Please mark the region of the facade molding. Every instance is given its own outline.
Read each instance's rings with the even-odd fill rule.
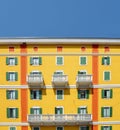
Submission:
[[[25,122],[27,123],[17,122],[0,122],[0,126],[29,126],[29,123]]]
[[[90,124],[95,125],[120,125],[120,121],[100,121],[96,122],[93,122]]]

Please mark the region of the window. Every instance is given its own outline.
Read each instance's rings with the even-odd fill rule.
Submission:
[[[110,50],[110,49],[107,45],[105,48],[104,46],[104,51],[107,52],[111,51]]]
[[[40,90],[31,90],[30,93],[30,98],[33,99],[42,99],[42,91]]]
[[[33,127],[33,130],[39,130],[39,127]]]
[[[102,90],[102,98],[112,98],[112,92],[113,94],[112,89],[108,90]]]
[[[38,51],[38,47],[34,47],[33,49],[35,52]]]
[[[18,73],[16,72],[6,72],[6,80],[9,81],[17,81],[18,79]]]
[[[107,57],[102,57],[102,65],[110,65],[110,57],[106,56]]]
[[[105,71],[104,74],[104,80],[106,81],[110,80],[110,72],[109,71]]]
[[[78,90],[78,99],[89,99],[89,90]]]
[[[8,90],[7,89],[6,94],[7,99],[18,99],[18,91],[16,90]]]
[[[63,65],[63,57],[59,56],[55,57],[58,58],[56,60],[56,64],[59,65]]]
[[[61,107],[55,107],[55,114],[63,114],[63,108]]]
[[[81,47],[81,51],[85,51],[87,49],[85,47]]]
[[[31,57],[30,60],[30,65],[42,65],[42,57]]]
[[[16,130],[16,127],[10,127],[10,129],[8,130]]]
[[[102,107],[101,110],[101,116],[104,117],[112,117],[112,107]]]
[[[63,127],[57,127],[56,130],[63,130]]]
[[[57,96],[57,100],[63,99],[63,90],[56,90]]]
[[[14,52],[14,47],[9,47],[9,52]]]
[[[42,114],[42,108],[31,108],[30,110],[30,114],[32,114],[37,115]]]
[[[7,118],[18,118],[18,108],[7,108]]]
[[[78,114],[86,114],[87,112],[87,108],[83,106],[84,107],[79,107],[78,110]]]
[[[62,47],[60,46],[57,47],[57,52],[62,52]]]
[[[11,66],[19,64],[18,63],[17,57],[6,57],[6,65],[11,65]]]
[[[89,126],[80,126],[80,130],[89,130]]]
[[[112,126],[101,126],[101,130],[112,130]]]
[[[80,70],[82,71],[78,71],[78,76],[80,74],[84,74],[85,76],[86,72],[85,70]]]
[[[63,75],[64,74],[62,70],[58,70],[60,71],[56,71],[55,70],[54,75]]]
[[[80,64],[82,65],[86,65],[86,57],[80,57]]]

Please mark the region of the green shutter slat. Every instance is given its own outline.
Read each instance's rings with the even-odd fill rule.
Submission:
[[[42,108],[39,109],[40,114],[42,114]]]
[[[110,117],[112,117],[112,107],[110,107]]]
[[[110,63],[110,57],[107,57],[107,65],[111,64]]]
[[[109,80],[110,78],[110,72],[105,72],[105,80]]]
[[[10,58],[6,57],[6,65],[9,65],[9,59]]]
[[[15,65],[19,64],[18,63],[18,60],[16,56],[15,58]]]
[[[18,72],[15,72],[15,81],[19,80],[18,79]]]
[[[34,114],[34,112],[33,108],[30,108],[30,114]]]
[[[110,93],[110,98],[114,97],[113,96],[113,90],[111,88]]]
[[[104,108],[102,106],[101,111],[101,117],[104,117]]]
[[[89,90],[86,90],[87,94],[86,98],[89,99]]]
[[[9,72],[6,72],[6,80],[9,81]]]
[[[112,130],[112,126],[110,126],[110,130]]]
[[[15,90],[15,99],[18,99],[18,90]]]
[[[33,91],[31,89],[30,94],[30,99],[33,99]]]
[[[60,114],[63,114],[63,108],[60,108]]]
[[[39,57],[39,65],[42,65],[42,57]]]
[[[78,108],[78,114],[80,114],[80,108]]]
[[[18,112],[18,108],[16,108],[16,117],[17,119],[19,115]]]
[[[101,126],[101,130],[104,130],[104,126]]]
[[[104,90],[101,90],[101,95],[103,99],[104,97]]]
[[[7,118],[10,118],[10,110],[11,109],[7,108]]]
[[[9,92],[10,91],[6,90],[6,99],[9,99]]]
[[[39,90],[39,99],[42,99],[42,92],[43,91]]]
[[[104,57],[102,57],[102,65],[104,65]]]
[[[30,57],[30,65],[34,64],[33,63],[33,59],[34,58]]]
[[[80,90],[78,90],[78,99],[80,99]]]
[[[57,114],[57,108],[55,106],[55,114]]]

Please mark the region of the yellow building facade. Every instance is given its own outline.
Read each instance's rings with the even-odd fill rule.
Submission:
[[[120,81],[119,77],[120,55],[120,39],[51,39],[21,38],[11,39],[7,38],[5,39],[0,39],[0,76],[1,74],[0,83],[0,93],[1,97],[0,102],[0,129],[3,130],[72,130],[120,130],[120,111],[119,113],[120,105],[119,101],[120,95]]]

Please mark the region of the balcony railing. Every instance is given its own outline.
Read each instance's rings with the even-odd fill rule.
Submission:
[[[92,83],[92,75],[88,75],[81,74],[77,75],[77,77],[76,82],[78,87],[86,86],[90,86]]]
[[[30,87],[31,86],[43,86],[43,76],[38,74],[35,75],[34,73],[34,75],[30,74],[29,76],[28,74],[27,81]]]
[[[28,115],[28,122],[33,124],[37,124],[37,123],[41,125],[61,125],[59,124],[64,125],[64,124],[67,125],[73,125],[77,124],[79,125],[81,123],[88,123],[92,121],[92,115],[90,114],[66,114],[54,115],[50,114],[52,115]]]
[[[68,76],[67,75],[63,75],[55,74],[54,76],[53,74],[52,81],[53,86],[58,87],[63,87],[67,86],[68,82]]]

